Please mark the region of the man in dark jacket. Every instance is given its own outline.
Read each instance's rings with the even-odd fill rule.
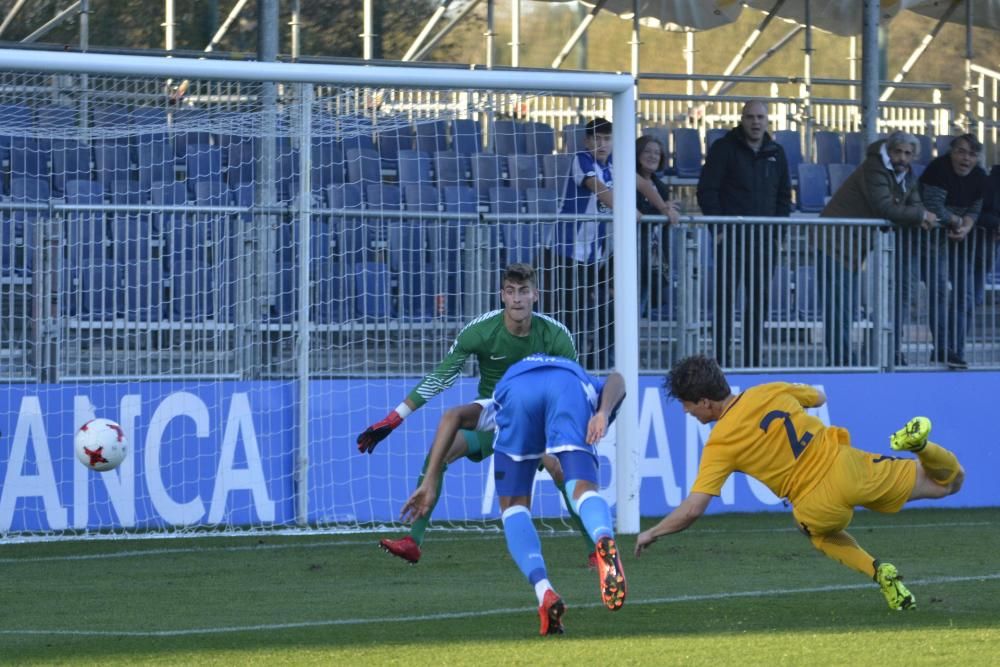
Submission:
[[[740,125],[712,145],[707,154],[697,189],[698,201],[703,215],[720,216],[789,216],[791,209],[791,187],[787,160],[783,150],[767,133],[768,111],[765,102],[752,100],[744,104]],[[774,225],[756,225],[741,221],[715,226],[715,353],[719,364],[725,367],[759,367],[761,363],[761,346],[770,285],[770,277],[778,236]],[[742,356],[732,355],[733,323],[739,290],[742,285]]]
[[[896,362],[902,363],[900,349],[902,326],[909,318],[909,303],[919,281],[913,257],[919,231],[929,229],[937,223],[937,216],[924,208],[915,177],[910,164],[919,157],[920,143],[911,133],[895,131],[886,138],[868,145],[865,161],[841,184],[821,213],[820,217],[888,219],[896,228],[897,247],[896,258]],[[849,354],[851,314],[858,304],[860,283],[858,276],[869,251],[869,230],[862,230],[860,235],[852,234],[849,227],[835,226],[822,230],[817,243],[825,258],[823,286],[826,348],[828,365],[845,365],[853,362],[853,355]]]

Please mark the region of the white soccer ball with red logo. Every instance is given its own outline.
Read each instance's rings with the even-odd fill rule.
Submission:
[[[83,465],[92,470],[103,472],[112,470],[119,466],[126,457],[128,452],[127,440],[122,427],[115,422],[107,419],[98,418],[86,422],[76,433],[74,443],[77,458]]]

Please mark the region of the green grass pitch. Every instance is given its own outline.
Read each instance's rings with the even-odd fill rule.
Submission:
[[[917,599],[917,611],[890,612],[875,584],[820,555],[793,529],[788,514],[708,515],[685,533],[661,539],[638,561],[631,556],[633,537],[621,536],[630,593],[624,609],[612,614],[600,605],[596,574],[586,569],[582,538],[572,534],[541,535],[550,578],[568,604],[564,637],[538,637],[534,594],[508,555],[502,533],[429,532],[421,564],[412,567],[376,549],[378,535],[282,536],[0,544],[0,664],[327,665],[583,665],[598,662],[620,665],[996,665],[1000,657],[1000,509],[959,510],[910,509],[890,517],[860,511],[851,532],[872,553],[897,565]]]

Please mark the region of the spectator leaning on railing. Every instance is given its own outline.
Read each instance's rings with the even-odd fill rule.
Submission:
[[[984,303],[986,276],[991,274],[995,269],[997,243],[1000,239],[1000,165],[994,165],[991,170],[987,179],[984,194],[982,211],[975,226],[981,230],[981,234],[974,258],[973,277],[975,305],[980,306]]]
[[[937,215],[945,231],[927,238],[926,258],[929,265],[928,290],[930,294],[930,322],[934,339],[934,361],[946,363],[950,369],[966,369],[968,365],[964,357],[965,337],[969,314],[973,245],[967,238],[976,223],[982,208],[987,173],[977,163],[983,146],[973,134],[963,134],[952,140],[949,152],[930,162],[919,180],[921,195],[926,207]]]
[[[820,217],[835,218],[877,218],[890,220],[897,228],[896,277],[896,334],[895,347],[897,364],[903,363],[900,347],[902,325],[908,318],[910,297],[919,280],[915,261],[918,234],[921,229],[930,229],[937,221],[937,216],[923,207],[916,179],[910,164],[919,157],[920,143],[911,133],[896,131],[887,137],[868,146],[865,160],[841,185],[821,212]],[[819,250],[824,256],[825,279],[823,285],[827,364],[844,365],[857,362],[850,350],[851,305],[858,303],[858,275],[868,253],[867,236],[862,234],[859,242],[845,227],[820,228],[818,235]]]

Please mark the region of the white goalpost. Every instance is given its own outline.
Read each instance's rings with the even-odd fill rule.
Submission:
[[[476,369],[471,361],[455,384],[414,414],[370,455],[359,454],[353,439],[403,398],[444,356],[462,325],[499,306],[499,273],[517,260],[536,266],[542,294],[538,309],[563,319],[591,373],[622,372],[628,393],[612,435],[599,448],[602,487],[614,505],[619,533],[639,531],[638,294],[637,258],[633,81],[627,75],[540,71],[270,63],[0,50],[0,220],[3,232],[0,283],[0,541],[111,536],[165,536],[272,530],[365,530],[397,528],[399,508],[414,487],[442,410],[477,397]],[[570,162],[586,122],[601,115],[614,122],[614,215],[593,218],[611,228],[615,288],[599,289],[583,304],[551,265],[562,237],[580,220],[559,214]],[[449,469],[432,528],[496,528],[491,462],[462,462]],[[123,425],[130,454],[116,471],[96,474],[75,461],[72,439],[77,427],[97,416]],[[538,481],[533,514],[554,528],[565,528],[566,511],[551,481]]]

